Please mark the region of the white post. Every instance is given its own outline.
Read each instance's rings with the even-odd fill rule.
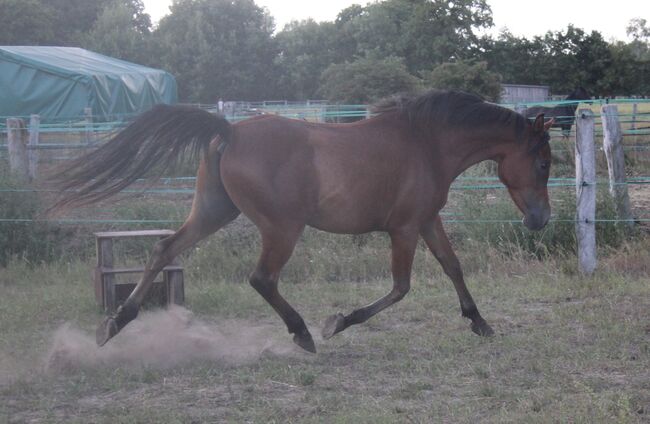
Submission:
[[[578,259],[579,271],[584,275],[591,275],[597,266],[595,226],[596,192],[596,168],[594,134],[595,125],[593,112],[589,109],[580,109],[576,121],[575,157],[576,161],[576,232],[578,247]]]
[[[632,117],[630,130],[636,130],[636,116],[638,112],[638,107],[637,103],[634,103],[632,109]]]
[[[622,143],[622,134],[617,105],[603,105],[601,112],[602,122],[604,137],[603,139],[604,149],[607,161],[609,176],[609,190],[616,203],[616,208],[619,219],[625,220],[628,226],[633,227],[634,223],[632,217],[630,202],[626,181],[624,154]]]
[[[39,138],[40,116],[35,114],[30,116],[29,133],[28,151],[29,173],[31,179],[36,180],[38,176],[39,151],[36,149],[39,144]]]
[[[25,128],[25,125],[22,119],[14,118],[9,118],[6,120],[8,139],[8,148],[10,167],[10,171],[19,178],[25,180],[29,180],[29,168],[27,150],[27,140]]]

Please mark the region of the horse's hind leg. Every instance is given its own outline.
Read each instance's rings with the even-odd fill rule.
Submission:
[[[340,313],[330,316],[326,321],[322,331],[323,338],[327,339],[350,326],[364,322],[374,315],[401,300],[408,292],[410,288],[410,279],[412,263],[418,238],[417,231],[409,230],[390,232],[391,243],[393,287],[390,293],[371,304],[353,311],[353,312],[345,316]]]
[[[492,329],[481,316],[465,284],[463,275],[459,260],[455,254],[444,230],[440,217],[438,215],[434,220],[425,225],[421,231],[421,235],[425,241],[430,250],[439,262],[447,276],[452,280],[460,301],[462,315],[467,318],[472,319],[471,328],[474,333],[483,336],[490,336],[494,334]]]
[[[293,341],[302,348],[313,353],[317,352],[312,337],[299,313],[283,298],[278,289],[278,283],[280,271],[292,254],[296,242],[304,227],[300,225],[294,225],[287,228],[283,226],[273,226],[273,229],[269,224],[269,228],[260,228],[262,239],[262,251],[256,268],[250,278],[250,284],[273,308],[283,320],[290,334],[294,334]]]
[[[114,336],[125,326],[136,317],[144,299],[158,273],[178,255],[202,239],[218,230],[236,218],[240,212],[226,193],[218,178],[218,174],[209,174],[204,170],[199,172],[199,178],[193,206],[190,215],[181,228],[172,235],[157,242],[140,280],[133,291],[123,305],[119,307],[115,315],[106,318],[97,328],[96,337],[97,343],[101,346]]]

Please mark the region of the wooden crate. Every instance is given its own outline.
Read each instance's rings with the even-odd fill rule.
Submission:
[[[164,238],[175,233],[170,230],[143,230],[141,231],[125,231],[103,232],[94,233],[96,238],[97,258],[97,264],[94,275],[95,298],[99,305],[108,313],[113,313],[128,297],[135,287],[136,281],[121,281],[117,277],[121,275],[135,275],[138,280],[145,267],[115,267],[113,252],[113,243],[116,239],[139,237],[153,237]],[[147,303],[163,306],[170,304],[182,305],[184,301],[184,279],[182,266],[172,262],[161,271],[162,281],[155,281],[145,301]]]

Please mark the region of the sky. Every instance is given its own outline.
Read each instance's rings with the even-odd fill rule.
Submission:
[[[549,31],[558,31],[566,28],[570,23],[587,31],[596,30],[600,31],[608,41],[614,39],[628,41],[625,29],[630,20],[637,17],[644,18],[650,22],[650,0],[592,0],[588,2],[572,0],[546,0],[542,2],[518,0],[486,0],[493,10],[494,27],[488,32],[495,34],[506,27],[515,35],[530,38],[536,35],[542,35]],[[277,30],[282,29],[285,24],[291,21],[312,18],[317,21],[333,21],[340,10],[354,3],[365,5],[367,0],[255,0],[256,4],[266,7],[275,19]],[[155,22],[168,13],[172,0],[143,0],[146,12],[150,14]]]

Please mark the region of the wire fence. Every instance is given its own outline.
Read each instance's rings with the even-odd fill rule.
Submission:
[[[126,125],[133,116],[122,116],[113,121],[98,122],[100,118],[87,115],[60,119],[56,122],[39,123],[38,130],[41,140],[33,149],[50,153],[59,151],[66,152],[58,155],[40,156],[40,160],[60,161],[70,159],[70,152],[97,147],[112,134]],[[287,117],[322,122],[353,120],[363,119],[371,115],[368,105],[334,105],[319,101],[296,103],[281,101],[253,103],[244,103],[227,110],[226,117],[233,122],[255,115],[270,113]],[[619,117],[624,137],[635,137],[634,144],[622,144],[626,152],[644,152],[650,150],[650,99],[617,99],[615,100],[561,101],[529,103],[523,106],[581,106],[595,108],[607,104],[616,104],[621,106]],[[46,222],[64,225],[87,224],[176,224],[183,221],[175,219],[62,219],[54,220],[19,218],[0,218],[0,224]],[[196,177],[170,177],[159,180],[162,187],[123,190],[124,194],[161,195],[193,195],[193,187],[169,187],[178,184],[193,184]],[[451,187],[452,191],[488,190],[502,190],[506,188],[495,176],[481,177],[460,177]],[[448,223],[519,223],[520,219],[463,219],[460,213],[445,213]],[[56,189],[31,188],[0,188],[0,193],[56,193]],[[576,187],[575,178],[550,178],[548,187],[552,189]],[[7,145],[2,138],[6,136],[5,117],[0,117],[0,159],[6,158]],[[650,176],[629,177],[624,184],[628,186],[642,186],[650,184]],[[554,140],[565,140],[568,136],[560,130],[552,130]],[[596,136],[602,136],[602,124],[596,112]],[[195,105],[212,112],[217,112],[218,105]],[[606,223],[628,221],[602,218],[595,221]],[[599,180],[592,185],[611,186],[607,180]],[[553,148],[554,152],[572,151],[572,148]],[[648,222],[648,217],[640,216],[634,222]],[[573,119],[573,116],[557,116],[556,119]],[[552,219],[551,222],[574,222],[565,220]],[[523,105],[504,105],[515,109]],[[574,125],[569,136],[575,132]],[[27,120],[31,117],[21,117]]]

